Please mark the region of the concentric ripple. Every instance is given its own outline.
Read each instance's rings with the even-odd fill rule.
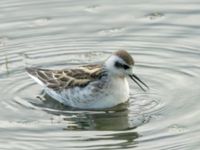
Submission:
[[[85,0],[87,1],[53,0],[48,2],[44,0],[36,1],[14,0],[0,0],[0,96],[0,133],[0,149],[66,149],[83,150],[93,149],[97,150],[112,149],[159,150],[199,150],[200,133],[199,120],[200,111],[199,107],[200,87],[200,66],[199,21],[200,13],[198,0],[187,2],[178,0],[165,2],[156,1],[149,3],[141,1],[114,1],[109,0],[95,1]],[[103,62],[114,50],[125,49],[131,53],[136,62],[134,71],[151,89],[145,93],[129,80],[131,90],[129,102],[120,106],[120,109],[109,111],[84,111],[64,106],[46,95],[41,87],[29,78],[25,70],[25,66],[36,66],[55,69],[66,68],[93,63]]]

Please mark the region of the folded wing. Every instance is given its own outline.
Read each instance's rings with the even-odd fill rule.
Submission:
[[[31,77],[37,82],[43,86],[56,90],[60,90],[74,87],[76,86],[83,87],[87,85],[92,81],[96,80],[100,78],[104,75],[104,71],[102,66],[100,65],[90,65],[88,66],[83,66],[77,69],[56,70],[42,69],[33,67],[27,68],[26,69],[26,70]]]

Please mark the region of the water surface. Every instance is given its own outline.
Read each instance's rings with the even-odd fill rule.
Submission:
[[[155,1],[139,1],[126,0],[122,1],[100,0],[95,1],[89,0],[82,1],[62,0],[53,0],[49,1],[43,0],[36,1],[18,0],[0,0],[0,7],[0,106],[0,149],[70,149],[89,149],[102,150],[106,149],[163,150],[198,150],[200,146],[200,117],[200,100],[200,75],[200,37],[200,8],[200,2],[196,0],[187,1],[181,0]],[[98,111],[85,111],[75,110],[64,106],[46,96],[41,87],[28,77],[24,69],[25,66],[36,66],[55,69],[71,67],[91,63],[98,63],[104,60],[114,51],[120,49],[126,49],[131,53],[136,62],[134,70],[150,87],[149,91],[144,94],[134,83],[130,82],[131,94],[125,110],[108,112]]]

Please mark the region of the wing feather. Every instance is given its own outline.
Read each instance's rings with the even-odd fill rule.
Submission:
[[[57,70],[53,70],[36,68],[32,67],[28,68],[26,68],[26,70],[31,76],[38,80],[43,83],[46,87],[56,90],[65,89],[71,88],[77,86],[83,87],[87,85],[92,81],[96,80],[100,78],[104,75],[105,71],[101,65],[89,65],[87,66],[83,66],[77,69],[73,69]]]

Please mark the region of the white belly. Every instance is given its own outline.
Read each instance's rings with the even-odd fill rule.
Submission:
[[[110,108],[115,106],[128,100],[129,94],[129,86],[127,81],[126,78],[118,78],[116,79],[108,80],[105,84],[97,88],[96,87],[95,85],[97,85],[99,81],[92,83],[87,86],[83,88],[75,87],[75,88],[63,90],[62,92],[58,93],[49,89],[46,89],[47,93],[54,98],[60,102],[66,105],[78,108],[85,109],[101,109]]]

